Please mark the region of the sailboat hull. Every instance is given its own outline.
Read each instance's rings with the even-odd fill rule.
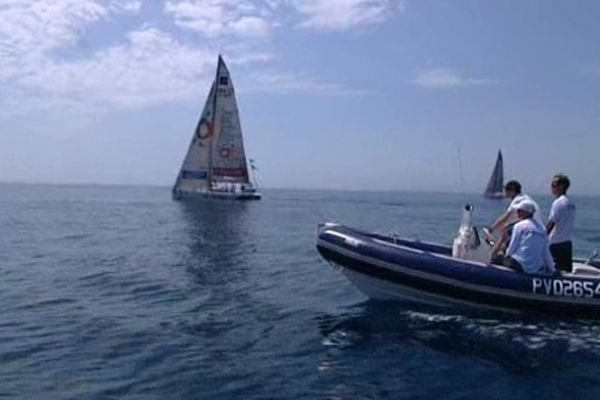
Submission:
[[[224,200],[241,201],[260,200],[262,195],[258,192],[220,192],[216,191],[208,192],[194,192],[182,191],[174,190],[173,193],[173,198],[176,200],[191,200],[214,199]]]

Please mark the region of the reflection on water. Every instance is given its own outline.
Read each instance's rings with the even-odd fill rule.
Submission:
[[[247,226],[248,204],[245,202],[240,202],[209,200],[195,202],[189,201],[178,202],[182,213],[182,223],[186,224],[188,233],[191,240],[196,240],[200,239],[200,245],[206,239],[213,242],[222,240],[229,241],[238,238],[241,232],[245,230]]]
[[[198,283],[205,284],[213,284],[225,279],[231,279],[232,275],[246,270],[246,262],[248,255],[254,252],[253,244],[245,240],[251,228],[248,222],[248,203],[242,202],[220,201],[207,200],[195,202],[189,201],[179,202],[184,235],[187,239],[186,247],[188,251],[183,257],[183,261],[189,273],[193,275]]]

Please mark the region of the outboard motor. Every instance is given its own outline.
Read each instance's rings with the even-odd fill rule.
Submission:
[[[466,204],[463,209],[462,218],[459,227],[457,235],[453,242],[452,251],[453,257],[461,258],[465,258],[467,252],[467,248],[472,246],[473,237],[472,230],[472,212],[474,208],[471,204]]]
[[[483,247],[478,233],[477,228],[472,225],[472,215],[474,208],[471,204],[466,204],[463,209],[462,219],[458,231],[457,235],[453,242],[452,251],[452,256],[458,258],[465,259],[487,263],[490,262],[491,255],[490,251],[491,249],[489,245]]]

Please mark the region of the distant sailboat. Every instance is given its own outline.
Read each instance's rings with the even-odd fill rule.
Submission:
[[[492,199],[496,199],[503,198],[503,159],[501,151],[499,150],[495,165],[493,171],[491,175],[485,191],[485,197]]]
[[[232,81],[228,70],[221,56],[219,54],[216,76],[207,99],[200,119],[172,191],[174,199],[199,198],[212,198],[242,200],[258,200],[261,196],[256,187],[250,180],[247,162],[244,149],[239,113]]]

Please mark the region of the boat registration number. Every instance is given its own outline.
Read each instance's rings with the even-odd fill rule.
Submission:
[[[563,279],[539,278],[533,278],[532,283],[532,289],[534,294],[542,294],[554,296],[572,297],[581,298],[592,298],[596,296],[600,297],[600,282],[592,281],[575,281]]]

